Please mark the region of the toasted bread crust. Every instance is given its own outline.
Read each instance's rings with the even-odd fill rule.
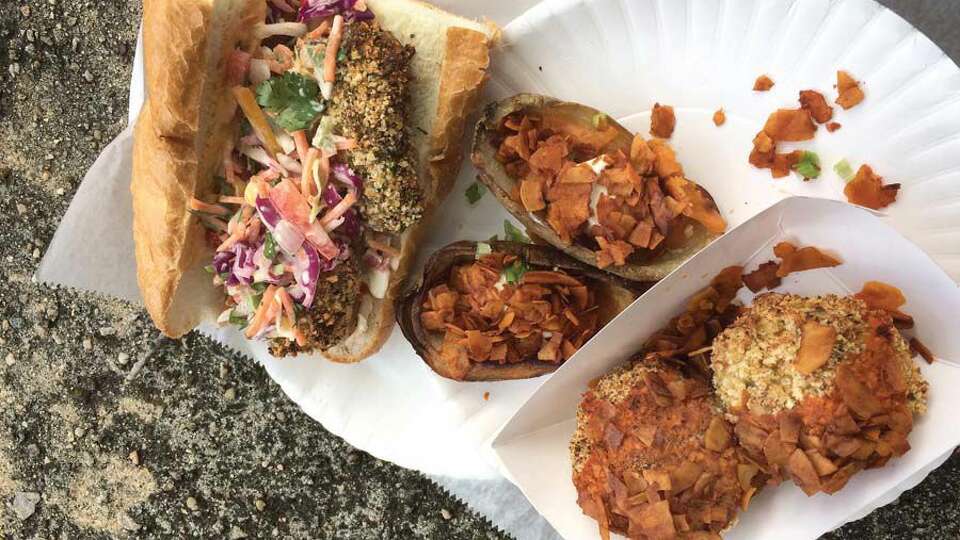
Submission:
[[[428,167],[432,181],[432,200],[427,203],[439,204],[452,188],[463,159],[465,142],[463,137],[469,115],[477,109],[480,95],[490,60],[489,52],[490,38],[483,33],[464,28],[454,27],[447,30],[446,58],[456,58],[458,61],[445,61],[442,66],[440,92],[433,135],[430,144]]]
[[[213,8],[212,3],[199,1],[173,2],[158,0],[144,0],[143,28],[144,50],[146,55],[145,76],[150,95],[146,105],[152,116],[152,127],[159,134],[188,141],[197,133],[200,120],[200,88],[207,76],[208,67],[195,60],[202,55],[205,48]]]
[[[201,269],[210,256],[199,221],[186,210],[189,199],[209,192],[224,148],[236,128],[231,121],[235,105],[225,87],[227,54],[237,45],[249,51],[260,44],[253,38],[252,27],[265,19],[265,3],[261,0],[144,0],[144,37],[148,98],[137,124],[134,153],[134,172],[131,187],[134,203],[134,232],[138,265],[138,279],[146,307],[159,330],[173,338],[183,335],[221,307],[223,294],[208,282],[201,284]],[[462,160],[462,131],[478,100],[489,62],[490,34],[454,26],[447,27],[444,60],[438,65],[440,90],[431,135],[418,168],[425,191],[424,204],[435,208],[452,185]],[[391,278],[385,299],[373,300],[366,327],[323,355],[337,362],[357,362],[379,351],[394,326],[393,304],[413,263],[427,218],[402,234],[400,265]],[[447,13],[431,7],[435,17],[452,17]],[[410,8],[422,9],[422,3],[409,1]]]
[[[252,48],[258,44],[250,35],[249,28],[265,16],[265,4],[258,0],[144,0],[144,51],[148,96],[136,126],[134,148],[132,190],[138,280],[145,305],[157,327],[166,335],[177,338],[189,331],[222,302],[222,293],[201,286],[201,269],[209,253],[200,224],[186,209],[189,198],[210,190],[223,148],[233,131],[230,121],[235,105],[224,98],[227,53],[237,47]]]

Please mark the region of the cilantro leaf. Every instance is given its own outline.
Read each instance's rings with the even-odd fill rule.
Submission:
[[[504,220],[504,228],[506,240],[515,242],[530,243],[530,239],[525,234],[508,220]]]
[[[475,182],[466,189],[465,194],[467,200],[471,205],[475,204],[482,198],[486,191],[486,187],[478,182]]]
[[[529,269],[529,268],[523,260],[517,259],[513,264],[503,270],[503,274],[505,279],[508,284],[514,284],[519,282],[522,277]]]
[[[272,114],[275,121],[284,129],[288,131],[295,131],[306,129],[320,113],[324,111],[324,106],[319,97],[320,91],[319,86],[316,81],[293,72],[287,72],[280,76],[274,77],[263,82],[257,87],[257,100],[259,104]]]
[[[794,167],[797,172],[806,179],[813,179],[818,178],[821,172],[819,156],[816,153],[808,151],[804,151],[800,159]]]

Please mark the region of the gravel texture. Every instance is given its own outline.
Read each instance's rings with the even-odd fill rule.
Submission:
[[[128,84],[140,6],[136,0],[0,0],[0,259],[0,397],[0,538],[388,538],[507,538],[425,478],[354,450],[301,413],[260,368],[193,334],[178,343],[159,337],[140,308],[73,291],[52,289],[32,283],[31,276],[82,176],[103,146],[125,125]],[[955,457],[899,501],[829,536],[836,539],[956,538],[960,533],[960,458]],[[928,9],[931,16],[915,21],[956,58],[960,49],[955,2],[894,2],[904,10]]]

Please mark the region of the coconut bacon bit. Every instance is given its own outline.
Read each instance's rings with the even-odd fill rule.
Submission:
[[[817,127],[813,121],[808,110],[801,108],[797,109],[780,109],[769,116],[762,131],[758,133],[753,142],[754,147],[748,159],[749,163],[759,168],[766,168],[771,169],[772,176],[777,179],[786,176],[797,165],[803,156],[803,151],[796,151],[784,154],[777,152],[777,144],[782,141],[795,142],[809,140],[814,137]]]
[[[769,76],[765,74],[758,77],[755,82],[753,89],[755,91],[764,92],[768,91],[774,87],[775,83]]]
[[[725,124],[726,120],[726,115],[724,109],[721,108],[716,111],[713,116],[713,122],[715,126],[719,127]]]
[[[428,292],[421,318],[424,329],[445,333],[441,353],[451,365],[459,366],[465,375],[471,362],[491,362],[499,364],[509,364],[532,360],[551,363],[560,363],[566,360],[596,332],[599,322],[593,293],[583,281],[561,271],[517,271],[518,266],[526,270],[523,262],[515,256],[495,252],[479,256],[477,262],[452,268],[447,282],[436,286]]]
[[[548,112],[541,117],[513,115],[506,118],[502,127],[504,138],[500,144],[497,158],[503,163],[508,174],[520,180],[513,196],[527,211],[548,224],[565,243],[577,242],[595,251],[599,268],[626,264],[631,258],[648,256],[683,244],[695,231],[693,227],[698,223],[711,233],[722,233],[727,226],[713,202],[698,185],[686,179],[673,151],[666,142],[658,139],[647,141],[639,134],[633,139],[628,155],[622,150],[600,153],[618,134],[615,128],[599,124],[593,131],[574,126],[566,119]]]
[[[651,122],[650,133],[652,136],[664,139],[669,139],[673,134],[676,124],[676,120],[674,110],[672,106],[655,103],[651,116]]]
[[[835,102],[846,110],[847,110],[857,105],[862,102],[865,96],[859,82],[852,77],[848,72],[842,70],[837,72],[837,83],[838,97]]]
[[[848,202],[876,210],[887,207],[895,201],[901,186],[899,183],[891,184],[883,184],[883,179],[874,173],[871,167],[867,165],[862,165],[853,179],[843,189]]]
[[[803,109],[807,110],[817,123],[822,124],[829,122],[833,116],[833,108],[827,103],[825,98],[821,93],[814,90],[801,90],[799,96],[799,100]]]

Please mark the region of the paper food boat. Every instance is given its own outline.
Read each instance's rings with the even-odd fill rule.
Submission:
[[[909,440],[912,450],[882,468],[857,474],[844,489],[834,495],[818,494],[810,499],[789,482],[758,494],[726,539],[811,539],[893,501],[943,462],[960,442],[960,423],[955,419],[960,406],[960,338],[955,319],[960,310],[960,288],[922,251],[866,210],[840,202],[796,197],[782,201],[724,235],[655,286],[606,327],[547,381],[504,426],[491,444],[505,472],[563,537],[569,540],[598,538],[597,522],[585,516],[577,505],[568,444],[576,426],[575,412],[589,381],[610,371],[638,351],[648,336],[682,311],[687,299],[727,265],[742,264],[747,271],[773,258],[772,247],[784,239],[800,246],[814,246],[839,255],[844,263],[833,268],[796,273],[787,277],[777,291],[808,295],[856,293],[869,279],[887,282],[901,288],[909,302],[902,308],[916,320],[915,335],[941,358],[931,365],[915,358],[930,385],[928,414],[917,418]],[[745,287],[738,298],[747,305],[753,297]]]

